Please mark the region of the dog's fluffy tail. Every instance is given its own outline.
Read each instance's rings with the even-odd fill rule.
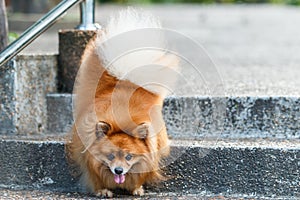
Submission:
[[[128,8],[128,9],[121,11],[117,16],[111,17],[105,30],[99,33],[96,42],[97,53],[103,65],[109,74],[121,80],[128,80],[147,90],[163,97],[172,92],[175,83],[176,75],[178,72],[178,58],[173,54],[168,51],[168,44],[165,37],[165,32],[161,27],[160,21],[152,15],[145,12],[139,12],[132,8]]]

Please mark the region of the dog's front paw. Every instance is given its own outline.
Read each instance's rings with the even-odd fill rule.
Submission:
[[[103,190],[99,190],[96,192],[96,196],[99,197],[113,197],[113,194],[110,190],[106,189],[101,189]]]
[[[144,190],[142,186],[141,187],[134,189],[135,190],[131,193],[134,195],[139,196],[143,196],[144,194]]]

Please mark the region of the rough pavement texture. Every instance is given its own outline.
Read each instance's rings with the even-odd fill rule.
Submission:
[[[157,186],[149,186],[145,189],[150,192],[162,193],[179,191],[184,194],[221,195],[242,195],[260,197],[260,196],[275,197],[285,196],[294,197],[300,197],[299,161],[300,157],[299,142],[275,141],[261,141],[268,144],[264,146],[257,141],[229,141],[225,141],[179,142],[174,141],[171,155],[165,162],[167,166],[165,170],[170,179]],[[0,186],[2,187],[18,189],[47,189],[61,191],[80,191],[76,182],[71,176],[65,158],[63,142],[50,141],[12,140],[6,139],[0,141],[0,161],[1,165]],[[239,142],[243,143],[238,147]]]
[[[164,27],[173,29],[189,36],[201,44],[210,56],[216,65],[224,84],[225,89],[224,93],[228,95],[258,96],[281,95],[296,96],[300,94],[300,80],[298,77],[300,73],[299,69],[300,58],[297,53],[300,52],[300,38],[296,36],[300,34],[300,29],[294,24],[300,24],[300,13],[298,7],[285,6],[255,5],[246,6],[244,5],[220,6],[183,5],[180,4],[176,5],[166,5],[142,6],[144,10],[152,12],[162,20]],[[58,52],[57,32],[48,32],[47,34],[27,48],[24,52]],[[125,8],[121,6],[103,5],[99,5],[96,10],[96,21],[104,25],[111,14],[117,10]],[[78,20],[79,13],[77,9],[73,9],[65,18],[69,20],[73,17],[74,21]],[[199,94],[210,95],[204,89],[204,92],[199,91]],[[73,28],[74,22],[70,26],[65,28]],[[50,39],[53,45],[49,46]]]
[[[1,192],[0,198],[6,200],[24,199],[37,200],[42,200],[46,199],[51,200],[51,199],[64,200],[83,200],[90,199],[88,200],[108,199],[106,198],[102,198],[89,194],[73,192],[58,192],[48,191],[26,190],[14,190],[0,189],[0,194]],[[190,194],[168,193],[148,193],[142,197],[136,197],[125,195],[117,195],[112,199],[132,200],[130,199],[141,200],[139,199],[148,200],[200,200],[198,199],[207,200],[232,200],[251,199],[255,199],[252,197],[246,197],[248,196],[240,197],[226,197],[218,195],[204,196],[200,194]],[[268,198],[259,198],[262,199],[270,199]],[[272,198],[273,200],[276,198]]]

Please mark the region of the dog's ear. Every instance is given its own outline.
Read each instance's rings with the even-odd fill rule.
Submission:
[[[98,139],[103,137],[105,135],[110,131],[111,127],[108,123],[101,121],[97,123],[96,126],[95,132],[96,136]]]
[[[147,138],[149,136],[150,128],[150,123],[145,122],[147,123],[142,123],[137,126],[132,132],[132,134],[133,136],[138,138],[143,139]]]

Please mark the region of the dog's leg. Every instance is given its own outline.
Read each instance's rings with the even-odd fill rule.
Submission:
[[[113,193],[109,190],[107,189],[98,189],[95,193],[96,196],[99,197],[111,197],[109,198],[113,197]]]
[[[144,195],[144,191],[143,186],[141,186],[133,190],[132,194],[138,196],[143,196]]]

